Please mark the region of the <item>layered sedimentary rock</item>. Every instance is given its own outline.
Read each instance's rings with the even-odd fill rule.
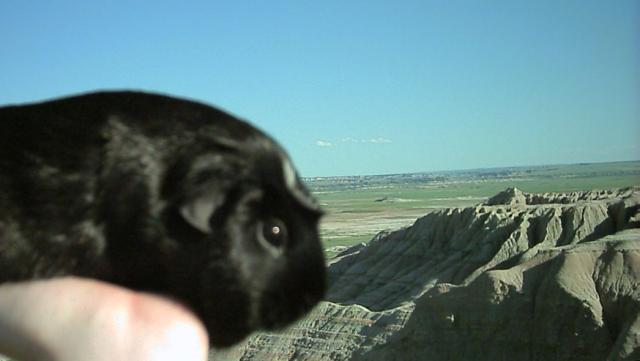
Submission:
[[[640,188],[584,192],[565,194],[528,194],[511,188],[474,207],[447,209],[431,213],[417,220],[413,226],[396,231],[379,234],[365,246],[359,245],[345,251],[329,263],[330,289],[327,299],[304,320],[280,334],[258,334],[232,350],[212,352],[212,359],[345,360],[639,360],[640,353]]]

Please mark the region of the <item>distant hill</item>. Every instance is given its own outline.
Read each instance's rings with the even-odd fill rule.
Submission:
[[[366,245],[357,245],[342,252],[329,266],[330,288],[327,299],[306,318],[281,334],[258,334],[232,350],[212,352],[211,360],[252,359],[264,360],[575,360],[640,360],[640,187],[623,189],[565,193],[531,194],[509,189],[474,207],[442,209],[426,215],[407,228],[379,234]]]
[[[563,178],[568,179],[601,177],[605,176],[630,177],[635,177],[640,185],[640,161],[626,161],[624,162],[589,163],[557,165],[526,166],[444,171],[425,172],[397,174],[346,176],[322,177],[308,177],[303,179],[311,189],[317,192],[350,189],[413,185],[422,184],[431,184],[459,182],[529,179],[540,179]]]

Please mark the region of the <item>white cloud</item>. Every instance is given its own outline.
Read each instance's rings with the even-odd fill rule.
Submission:
[[[378,138],[373,138],[368,141],[371,143],[375,143],[379,144],[386,143],[391,143],[392,141],[386,138],[380,137],[376,137]]]
[[[387,143],[391,143],[393,142],[389,139],[381,137],[366,139],[358,139],[351,137],[345,137],[340,140],[344,143],[369,143],[380,144]]]
[[[333,145],[333,143],[322,140],[317,140],[315,144],[320,147],[332,147]]]
[[[360,141],[360,140],[350,137],[344,137],[346,138],[342,138],[342,142],[345,143],[359,143]]]
[[[340,143],[365,144],[385,144],[392,143],[392,140],[382,137],[369,138],[369,139],[349,137],[343,137],[339,141],[333,142],[325,140],[316,140],[315,145],[317,146],[326,148],[331,147],[340,146]]]

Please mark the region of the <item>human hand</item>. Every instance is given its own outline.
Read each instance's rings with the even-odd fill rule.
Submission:
[[[94,280],[70,277],[45,280],[14,283],[0,285],[0,353],[18,360],[56,361],[105,360],[207,360],[208,337],[204,327],[195,315],[181,304],[160,296],[137,292],[114,285]]]

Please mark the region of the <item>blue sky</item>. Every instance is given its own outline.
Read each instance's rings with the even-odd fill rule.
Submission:
[[[374,174],[506,166],[640,159],[640,2],[635,0],[597,1],[588,0],[402,1],[152,1],[38,1],[4,0],[0,4],[0,104],[27,102],[98,89],[138,89],[162,92],[204,101],[246,118],[278,139],[291,154],[302,176]]]

